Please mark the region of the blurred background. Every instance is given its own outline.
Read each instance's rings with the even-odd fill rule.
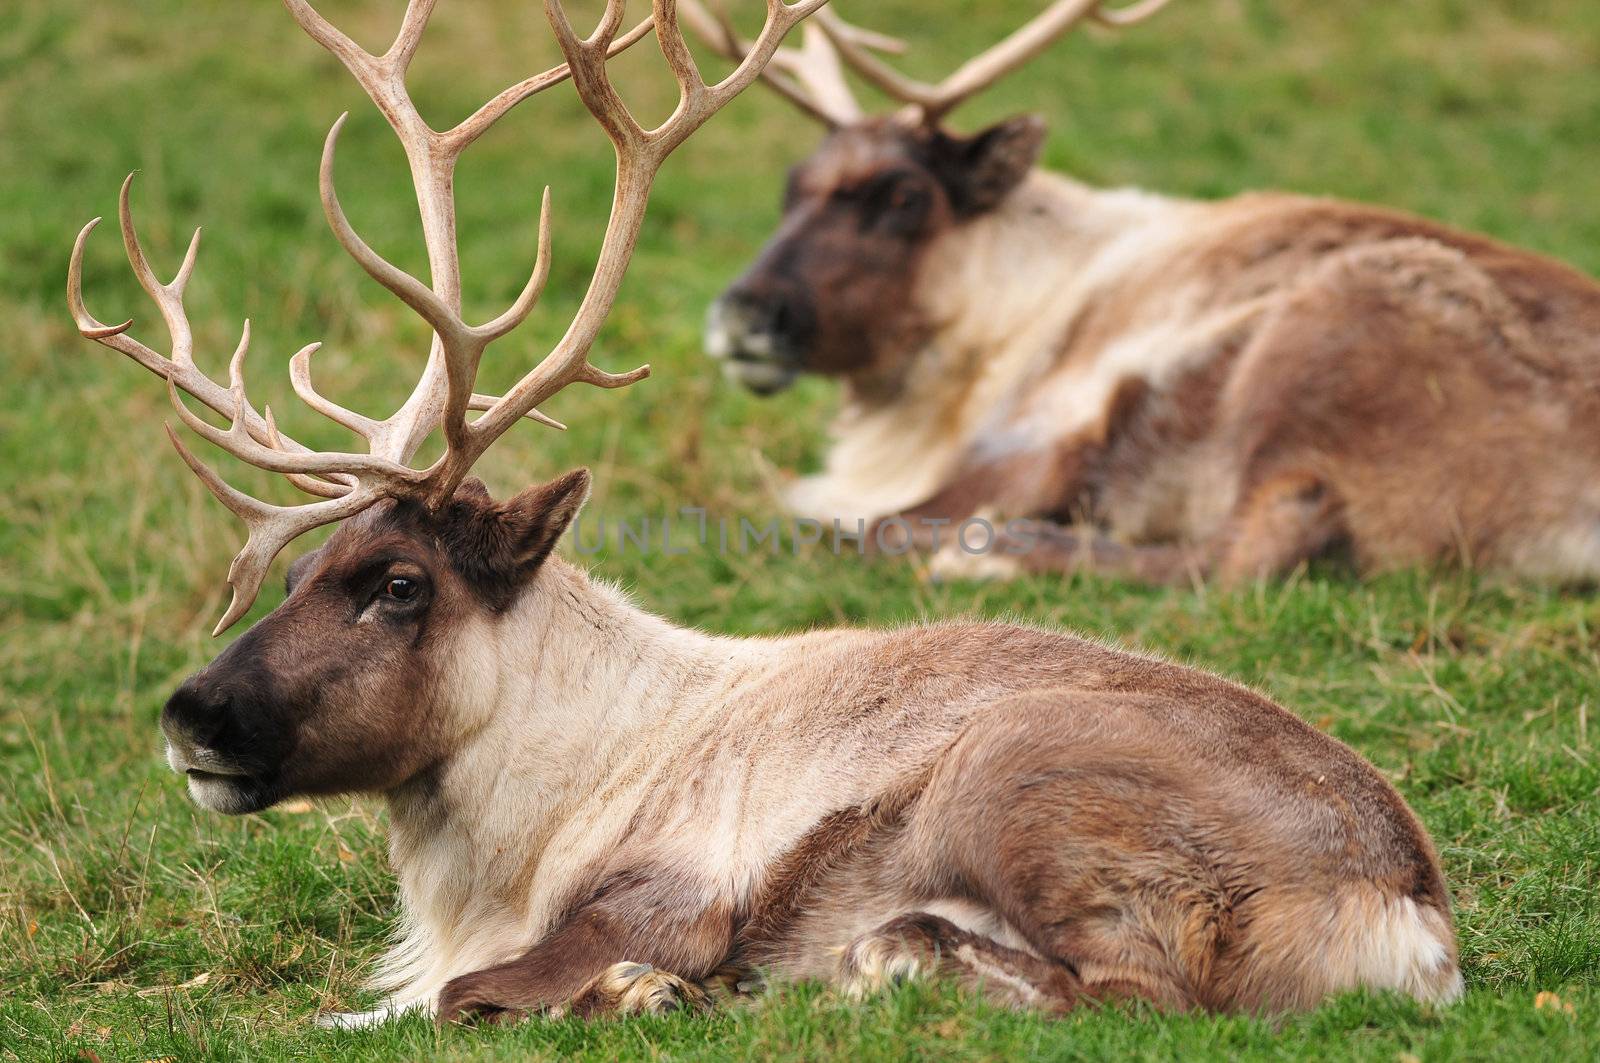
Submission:
[[[320,390],[360,411],[386,415],[410,389],[427,350],[425,328],[338,249],[317,206],[316,165],[327,126],[348,108],[337,183],[357,230],[394,262],[426,275],[410,182],[390,131],[341,67],[268,0],[6,0],[0,28],[0,848],[0,955],[13,1027],[61,1033],[83,1016],[153,1015],[161,1001],[125,1004],[96,990],[226,973],[220,1004],[260,1016],[353,1002],[361,960],[378,950],[391,899],[379,840],[367,813],[236,821],[194,815],[156,757],[155,716],[170,687],[218,648],[206,634],[226,601],[225,572],[243,532],[170,452],[159,425],[171,415],[158,380],[122,356],[77,338],[63,299],[68,249],[85,220],[109,217],[88,245],[85,288],[91,310],[165,352],[168,340],[124,261],[114,222],[119,181],[136,170],[135,213],[157,272],[170,277],[194,225],[207,229],[188,302],[200,363],[220,377],[246,315],[255,329],[249,389],[298,440],[331,448],[349,442],[289,392],[287,356],[317,338]],[[1378,760],[1418,801],[1462,890],[1471,976],[1525,984],[1600,963],[1569,920],[1545,921],[1509,949],[1497,918],[1523,926],[1522,912],[1567,910],[1533,895],[1543,867],[1564,869],[1546,886],[1564,898],[1594,873],[1595,820],[1534,842],[1478,837],[1501,808],[1548,810],[1593,794],[1597,774],[1566,722],[1594,676],[1600,613],[1591,600],[1397,577],[1368,586],[1341,576],[1222,598],[1054,578],[997,586],[932,586],[914,566],[812,556],[643,558],[610,550],[584,561],[675,620],[739,634],[968,613],[1021,615],[1160,650],[1260,684]],[[1474,229],[1600,271],[1600,7],[1591,0],[1177,0],[1154,20],[1117,34],[1088,26],[953,116],[962,131],[1023,110],[1049,120],[1045,164],[1090,182],[1207,198],[1267,187],[1375,201]],[[596,514],[629,519],[698,504],[730,517],[774,515],[773,484],[818,459],[835,391],[818,380],[764,402],[724,384],[698,347],[704,309],[775,227],[784,172],[818,142],[818,128],[757,86],[687,142],[664,168],[627,282],[593,358],[609,370],[652,362],[655,376],[620,393],[573,389],[547,407],[571,432],[519,426],[479,468],[497,494],[585,463],[597,469]],[[545,297],[527,326],[487,354],[479,390],[503,389],[559,337],[587,282],[611,196],[611,149],[566,85],[526,102],[464,157],[458,179],[460,241],[469,321],[499,311],[522,285],[533,257],[539,189],[553,186],[555,266]],[[458,121],[496,91],[559,59],[533,0],[443,2],[414,67],[413,94],[437,127]],[[856,0],[841,15],[908,39],[905,70],[938,77],[1043,6],[1015,0]],[[404,5],[398,0],[326,0],[319,8],[373,50],[388,44]],[[666,114],[673,91],[648,43],[617,63],[617,80],[645,118]],[[223,464],[240,487],[287,503],[295,493],[267,476]],[[274,575],[252,616],[261,616],[282,594]],[[1490,874],[1473,861],[1484,845],[1501,854]],[[742,24],[759,23],[759,5],[739,0]],[[574,19],[593,20],[599,6],[573,2]]]

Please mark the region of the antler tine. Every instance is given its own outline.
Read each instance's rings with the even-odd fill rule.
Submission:
[[[169,398],[180,420],[195,433],[237,458],[263,470],[283,474],[344,475],[354,477],[365,485],[370,479],[396,487],[416,486],[426,481],[426,471],[412,469],[376,455],[317,451],[288,452],[257,441],[247,429],[244,414],[248,407],[239,388],[236,411],[228,429],[216,428],[189,410],[182,400],[175,381],[168,377]]]
[[[290,371],[291,385],[296,394],[308,407],[365,438],[371,438],[378,428],[378,422],[329,400],[316,391],[311,379],[310,370],[311,356],[322,347],[320,341],[306,345],[290,358]]]
[[[164,425],[167,437],[185,463],[220,502],[247,525],[247,543],[230,565],[228,581],[234,592],[229,607],[212,632],[213,636],[219,635],[246,613],[255,600],[271,562],[290,541],[311,530],[341,520],[370,506],[380,496],[370,489],[354,490],[326,501],[291,507],[282,507],[263,502],[233,487],[189,450],[169,425]]]
[[[870,84],[892,97],[920,108],[927,114],[939,98],[939,86],[917,80],[901,73],[877,58],[845,32],[843,20],[837,18],[833,11],[824,11],[817,16],[816,23],[826,35],[844,62]]]
[[[762,30],[736,68],[719,82],[707,87],[701,106],[697,112],[683,106],[654,134],[661,135],[665,146],[662,158],[713,114],[760,76],[761,71],[769,64],[783,38],[794,25],[823,8],[828,0],[797,0],[793,3],[786,3],[782,0],[767,0],[767,18]],[[661,0],[654,0],[658,10],[672,5]],[[674,24],[674,34],[681,41],[681,35]]]
[[[142,249],[132,218],[130,192],[135,174],[130,172],[121,186],[118,203],[119,222],[127,256],[141,287],[156,305],[166,325],[172,344],[171,361],[180,366],[193,366],[192,332],[181,300],[197,254],[200,230],[197,228],[186,253],[184,262],[171,284],[164,284],[159,280]]]
[[[551,264],[550,189],[546,185],[541,198],[535,264],[526,285],[512,305],[499,316],[475,330],[489,342],[504,336],[523,322],[537,303],[548,280]]]
[[[767,20],[761,33],[744,54],[735,70],[714,85],[701,80],[680,31],[673,0],[653,0],[654,18],[662,51],[680,86],[679,107],[657,127],[647,130],[640,126],[611,85],[605,71],[604,48],[620,16],[621,0],[609,0],[600,26],[589,38],[578,38],[558,0],[544,0],[547,17],[572,70],[575,85],[588,110],[612,136],[621,164],[653,174],[667,155],[706,120],[755,79],[771,59],[784,35],[798,22],[821,8],[828,0],[767,0]]]
[[[675,3],[661,4],[654,13],[658,46],[678,85],[680,96],[680,108],[698,105],[707,86],[698,70],[698,66],[682,34]]]
[[[337,118],[326,136],[319,171],[319,187],[326,220],[341,246],[368,274],[421,316],[446,343],[460,342],[466,338],[467,327],[453,307],[432,288],[382,257],[353,229],[338,197],[333,176],[337,141],[349,115],[347,111]]]
[[[102,220],[98,217],[85,225],[76,238],[68,264],[68,305],[82,335],[124,355],[179,388],[220,415],[234,417],[238,412],[232,391],[219,385],[194,366],[191,352],[178,359],[179,339],[191,336],[182,297],[198,256],[199,229],[191,240],[182,265],[171,284],[160,285],[140,245],[132,217],[130,193],[133,174],[128,175],[119,197],[119,216],[130,261],[145,290],[157,304],[168,326],[175,357],[165,357],[128,333],[134,322],[131,318],[119,325],[105,325],[88,312],[82,293],[83,254],[90,234]],[[264,418],[246,403],[243,413],[244,430],[257,441],[270,442],[274,436]],[[276,447],[289,454],[309,453],[305,447],[280,434]],[[335,479],[346,491],[355,481],[337,475]]]
[[[408,69],[435,6],[437,0],[409,0],[402,24],[391,47],[381,58],[399,70]]]
[[[167,377],[169,399],[181,420],[196,433],[232,455],[263,470],[284,474],[309,492],[327,497],[343,497],[357,487],[394,491],[423,481],[426,474],[372,455],[310,451],[288,452],[270,411],[262,417],[267,442],[262,443],[249,430],[248,415],[254,412],[245,391],[244,366],[250,347],[251,325],[246,319],[239,342],[229,361],[229,395],[233,406],[228,430],[217,429],[192,413],[182,401],[174,374]],[[310,352],[320,345],[312,345],[297,354],[303,367]],[[315,482],[307,474],[321,478],[339,477],[338,482]]]
[[[1119,28],[1135,24],[1151,17],[1169,4],[1172,0],[1144,0],[1121,8],[1111,8],[1103,4],[1095,9],[1092,16],[1095,21],[1107,26]]]
[[[530,97],[570,77],[570,68],[564,63],[526,79],[504,90],[447,133],[445,137],[458,153],[473,142],[513,107]],[[646,18],[612,42],[608,50],[608,58],[618,55],[649,34],[653,27],[653,16]]]
[[[160,375],[166,375],[167,360],[126,333],[134,323],[132,317],[117,325],[108,325],[95,318],[88,310],[82,296],[82,259],[88,237],[103,219],[97,216],[86,224],[76,237],[69,261],[67,292],[69,309],[82,336],[123,352]]]
[[[326,141],[321,172],[322,199],[329,224],[348,253],[372,276],[424,318],[435,331],[435,341],[421,380],[404,406],[386,421],[372,423],[373,452],[403,465],[434,426],[442,424],[448,445],[443,468],[431,481],[430,500],[444,500],[490,443],[523,416],[537,416],[536,407],[568,383],[583,382],[604,387],[622,387],[648,374],[648,366],[625,374],[609,374],[587,364],[587,353],[610,307],[635,243],[651,181],[663,160],[688,135],[760,73],[788,29],[827,0],[767,1],[767,23],[732,74],[712,86],[701,77],[679,27],[674,3],[654,0],[651,18],[662,54],[679,85],[680,101],[672,116],[653,129],[642,128],[609,83],[605,62],[628,42],[620,36],[625,6],[622,0],[609,0],[594,31],[580,39],[557,0],[546,0],[546,14],[581,98],[615,144],[619,179],[611,219],[588,296],[560,345],[510,391],[470,425],[464,417],[477,397],[472,389],[485,346],[518,325],[533,308],[548,272],[548,200],[541,211],[539,255],[527,286],[510,308],[489,323],[474,327],[462,321],[451,180],[457,155],[481,130],[475,122],[492,119],[505,111],[483,111],[452,131],[438,134],[423,123],[403,86],[404,67],[360,52],[301,0],[283,0],[310,33],[343,60],[388,118],[410,158],[433,279],[431,287],[383,259],[354,231],[339,202],[332,177],[335,147],[344,118],[335,123]],[[406,16],[413,33],[420,33],[432,4],[414,0]],[[405,28],[389,54],[403,57],[411,46]],[[556,83],[552,74],[540,86]]]
[[[452,390],[470,396],[480,360],[487,345],[521,325],[536,304],[549,277],[551,257],[550,202],[547,188],[541,202],[537,256],[527,283],[512,305],[495,318],[478,327],[467,324],[459,313],[459,277],[453,229],[453,206],[435,208],[433,217],[449,216],[448,231],[437,234],[449,247],[433,289],[382,257],[354,230],[339,201],[333,176],[336,144],[348,114],[335,121],[326,139],[319,174],[322,204],[328,224],[343,248],[372,277],[408,305],[434,329],[436,339],[426,370],[411,398],[390,418],[382,422],[344,411],[360,421],[335,419],[366,437],[376,452],[400,464],[410,460],[417,446],[433,427],[443,420],[448,441],[469,406],[451,399]],[[438,291],[440,275],[451,277],[452,300]],[[418,178],[419,188],[434,184],[433,179]],[[449,196],[447,175],[440,183]]]
[[[930,119],[937,117],[1024,64],[1068,32],[1100,6],[1103,0],[1060,0],[993,47],[965,63],[940,84]]]
[[[967,61],[937,85],[907,77],[870,53],[857,31],[830,11],[820,12],[816,22],[828,36],[846,63],[866,80],[890,96],[917,107],[922,122],[932,124],[961,103],[1032,59],[1086,18],[1112,26],[1127,26],[1154,15],[1171,0],[1139,0],[1127,8],[1107,9],[1104,0],[1059,0],[989,49]]]
[[[544,7],[547,20],[566,59],[577,90],[586,107],[612,140],[620,155],[625,148],[634,149],[637,141],[642,140],[644,132],[612,88],[606,76],[604,59],[611,37],[607,33],[608,26],[614,35],[623,7],[623,0],[608,0],[599,24],[588,37],[579,37],[558,0],[545,0]]]
[[[289,482],[306,493],[325,498],[333,498],[342,497],[349,492],[349,487],[339,483],[304,474],[290,473],[284,475]],[[277,427],[270,405],[264,405],[262,413],[267,425],[272,445],[277,449],[284,449],[280,433]]]
[[[910,49],[905,39],[854,25],[837,16],[833,19],[836,31],[848,37],[861,47],[888,54],[901,55]]]
[[[847,80],[837,51],[820,27],[807,23],[802,29],[802,43],[792,62],[785,64],[785,69],[792,71],[797,82],[804,87],[816,103],[817,111],[830,116],[830,126],[837,127],[852,124],[862,119],[863,111]]]
[[[779,48],[761,72],[762,82],[828,128],[837,128],[860,120],[863,111],[845,79],[836,53],[825,36],[809,23],[802,27],[802,45],[801,49]],[[708,8],[695,0],[679,0],[680,19],[711,48],[724,57],[739,62],[747,55],[749,45],[740,36],[721,5],[714,3]],[[872,46],[891,50],[901,43],[890,38],[870,34]]]
[[[322,16],[305,0],[283,0],[284,5],[294,19],[310,37],[341,61],[352,73],[356,72],[352,63],[366,67],[378,58],[364,50],[349,37]],[[365,89],[366,83],[358,73],[357,77]]]
[[[466,407],[468,411],[485,412],[494,408],[504,397],[475,393],[471,397]],[[531,409],[523,415],[528,419],[552,428],[558,431],[566,431],[568,426],[536,409]]]
[[[287,542],[307,531],[358,512],[408,478],[422,475],[369,456],[315,453],[282,435],[269,411],[258,413],[246,397],[243,367],[250,347],[251,329],[247,319],[230,362],[226,389],[198,369],[192,358],[192,336],[182,297],[197,261],[198,229],[172,282],[160,283],[139,241],[131,212],[131,174],[119,194],[119,217],[129,261],[140,283],[162,314],[173,343],[173,355],[166,358],[126,333],[133,321],[104,326],[89,313],[82,296],[82,261],[87,238],[101,219],[86,224],[74,244],[68,272],[68,304],[83,335],[128,356],[166,381],[170,401],[186,425],[223,449],[260,468],[285,474],[296,486],[326,501],[295,507],[272,506],[232,487],[188,450],[168,426],[167,432],[183,459],[218,500],[245,522],[249,531],[247,543],[230,568],[233,601],[214,633],[220,633],[245,613],[255,599],[269,563]],[[186,408],[180,390],[231,421],[226,431],[215,428]],[[304,363],[308,350],[296,356]]]

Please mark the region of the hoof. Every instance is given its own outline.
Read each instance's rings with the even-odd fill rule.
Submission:
[[[838,984],[845,996],[853,1000],[859,1000],[893,986],[930,973],[938,950],[937,941],[914,919],[900,918],[855,939],[840,952]]]
[[[582,989],[563,1007],[555,1010],[554,1014],[571,1014],[586,1017],[608,1014],[621,1016],[663,1014],[678,1010],[707,1011],[710,1007],[710,999],[702,989],[677,976],[642,963],[622,962],[611,966]]]
[[[934,582],[953,581],[1002,582],[1016,578],[1024,572],[1022,562],[1016,557],[993,548],[981,554],[972,554],[952,545],[942,548],[930,558],[926,569],[928,578]]]

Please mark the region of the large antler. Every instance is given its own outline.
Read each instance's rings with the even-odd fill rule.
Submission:
[[[1156,14],[1171,0],[1138,0],[1126,7],[1113,8],[1104,0],[1059,0],[1009,36],[968,61],[938,84],[919,81],[899,72],[872,53],[903,53],[904,42],[847,23],[832,9],[822,11],[805,27],[803,49],[781,49],[763,76],[767,83],[809,114],[833,128],[859,120],[863,112],[844,77],[843,66],[851,68],[866,81],[893,98],[914,107],[918,122],[932,125],[963,102],[1021,66],[1087,19],[1115,28],[1134,24]],[[682,0],[684,16],[698,35],[723,55],[738,59],[746,47],[719,6],[708,12],[695,0]]]
[[[1124,8],[1112,8],[1103,0],[1059,0],[1000,42],[966,62],[937,85],[904,76],[862,47],[856,32],[830,11],[820,13],[817,26],[837,49],[844,62],[874,86],[893,97],[916,107],[923,123],[935,123],[952,109],[1024,64],[1086,19],[1117,27],[1130,25],[1150,17],[1166,6],[1169,0],[1140,0]]]
[[[81,296],[82,250],[99,218],[84,226],[75,243],[69,268],[68,302],[82,334],[135,360],[165,380],[179,418],[196,433],[247,463],[284,476],[322,501],[289,507],[267,504],[230,487],[167,430],[180,455],[219,500],[246,523],[250,535],[228,572],[234,598],[215,631],[219,634],[249,609],[272,560],[289,541],[314,528],[344,519],[386,497],[409,497],[436,506],[448,500],[477,459],[514,423],[525,416],[560,428],[536,408],[567,385],[580,382],[613,389],[648,376],[648,365],[619,375],[596,369],[587,357],[615,298],[638,237],[652,181],[666,157],[707,119],[754,80],[791,27],[827,0],[766,0],[767,22],[734,71],[714,85],[704,82],[681,35],[673,0],[653,0],[652,17],[623,33],[624,0],[609,0],[598,26],[586,37],[578,37],[558,0],[544,0],[545,13],[567,62],[508,87],[451,130],[434,130],[422,119],[404,79],[437,0],[410,0],[394,44],[380,56],[368,53],[303,0],[282,0],[303,30],[342,62],[385,116],[404,148],[413,178],[432,281],[427,285],[381,257],[352,229],[332,183],[335,147],[346,116],[337,119],[326,138],[320,171],[321,198],[330,227],[343,247],[373,277],[419,314],[434,330],[429,356],[416,388],[395,413],[380,421],[347,409],[317,393],[309,375],[313,343],[290,358],[291,384],[307,405],[365,439],[367,453],[312,452],[279,433],[269,408],[258,413],[245,395],[243,368],[250,341],[247,321],[223,387],[197,368],[183,298],[198,248],[198,229],[175,279],[165,285],[155,277],[135,234],[129,201],[131,175],[121,188],[119,215],[128,257],[141,286],[156,304],[169,332],[172,353],[164,357],[127,333],[133,321],[108,326],[90,315]],[[583,102],[614,143],[618,174],[611,214],[594,274],[579,310],[557,346],[501,398],[472,391],[484,349],[520,325],[537,302],[550,270],[549,189],[541,204],[537,256],[526,286],[508,309],[484,324],[471,325],[463,319],[452,176],[461,153],[519,102],[570,77]],[[675,112],[653,129],[639,124],[609,82],[606,61],[653,30],[680,92]],[[408,464],[424,439],[438,427],[444,432],[446,452],[425,470]],[[229,419],[228,429],[214,427],[187,408],[180,391]]]

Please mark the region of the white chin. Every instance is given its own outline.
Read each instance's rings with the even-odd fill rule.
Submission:
[[[226,814],[238,814],[255,810],[255,802],[231,782],[219,777],[201,778],[190,776],[187,782],[188,791],[191,798],[197,805],[208,810]]]
[[[730,361],[724,363],[724,371],[730,379],[753,391],[764,394],[770,394],[788,387],[794,381],[796,374],[792,369],[772,363],[745,361]]]

